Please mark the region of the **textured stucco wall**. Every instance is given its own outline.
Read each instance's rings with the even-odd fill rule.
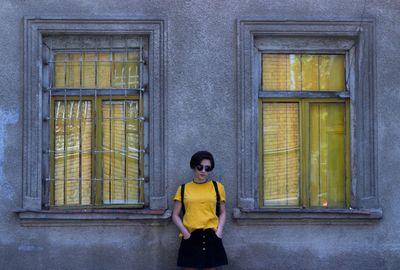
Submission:
[[[82,0],[77,1],[1,0],[0,5],[0,94],[0,217],[0,269],[174,269],[178,244],[174,224],[157,227],[123,226],[95,227],[21,227],[17,217],[13,211],[21,207],[22,184],[23,68],[23,17],[131,18],[161,18],[166,20],[168,41],[167,102],[168,116],[166,130],[168,144],[167,155],[168,193],[170,206],[177,186],[191,176],[188,160],[193,152],[207,148],[215,154],[217,167],[213,175],[225,184],[228,197],[227,207],[229,214],[237,205],[237,110],[238,104],[236,86],[236,19],[242,18],[287,19],[316,19],[323,20],[368,17],[376,19],[376,94],[378,186],[380,202],[384,212],[383,220],[367,225],[331,225],[239,226],[228,216],[224,239],[230,262],[229,269],[398,269],[400,262],[400,207],[398,203],[400,166],[400,134],[399,116],[400,112],[399,76],[400,64],[398,50],[400,42],[400,4],[397,0],[387,1],[333,1],[221,0],[130,1]]]

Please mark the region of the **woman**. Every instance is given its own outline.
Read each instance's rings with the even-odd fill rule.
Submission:
[[[179,187],[174,198],[174,207],[172,217],[173,221],[180,231],[181,243],[178,256],[178,265],[187,269],[196,269],[200,268],[209,270],[214,269],[219,266],[228,264],[226,254],[222,242],[223,229],[226,221],[225,194],[223,185],[218,182],[209,180],[208,176],[214,167],[214,160],[212,154],[206,151],[199,151],[193,155],[190,162],[190,166],[193,170],[194,175],[193,180]],[[217,203],[217,195],[219,193],[220,203]],[[181,209],[183,213],[183,220],[180,215]]]

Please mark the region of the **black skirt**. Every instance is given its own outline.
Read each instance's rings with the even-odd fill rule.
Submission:
[[[214,230],[210,229],[203,230],[203,229],[192,231],[190,238],[186,240],[182,239],[181,244],[179,249],[178,260],[177,265],[181,267],[191,267],[202,268],[215,267],[224,265],[228,264],[228,262],[224,247],[223,246],[221,238],[217,237]]]

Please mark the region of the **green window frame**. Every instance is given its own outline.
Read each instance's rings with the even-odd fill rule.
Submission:
[[[258,103],[259,173],[259,206],[265,208],[349,208],[351,203],[350,150],[350,110],[349,93],[346,87],[346,57],[344,53],[304,52],[272,52],[264,51],[260,53],[261,62],[261,79]],[[270,60],[275,69],[271,69],[265,62]],[[269,67],[268,74],[263,73]],[[267,85],[268,80],[273,82]]]
[[[351,198],[350,157],[350,109],[348,100],[336,99],[322,99],[318,98],[302,99],[295,98],[289,99],[269,98],[259,99],[259,135],[259,167],[261,168],[259,176],[260,196],[259,204],[264,207],[271,208],[346,208],[350,207]],[[296,172],[292,173],[292,178],[296,179],[293,186],[293,181],[286,179],[286,182],[281,185],[280,189],[285,189],[281,194],[286,194],[287,198],[284,203],[279,203],[267,202],[266,195],[266,185],[265,176],[270,168],[276,166],[276,164],[266,168],[264,155],[263,152],[266,141],[263,131],[265,129],[264,108],[270,105],[295,105],[295,110],[299,113],[296,121],[296,125],[298,133],[295,136],[297,140],[296,144],[297,148],[293,146],[291,152],[296,151],[297,155],[292,155],[281,151],[280,155],[284,155],[286,160],[291,160],[292,164],[285,162],[288,167],[286,170],[296,168]],[[338,151],[325,152],[325,159],[332,161],[328,162],[320,161],[321,164],[333,167],[334,171],[325,168],[325,175],[317,170],[321,170],[315,163],[315,155],[321,159],[321,150],[316,149],[319,142],[325,147],[336,148],[335,141],[325,142],[321,143],[322,139],[316,140],[317,133],[326,134],[314,128],[313,121],[324,121],[318,118],[318,114],[313,117],[310,116],[310,111],[321,106],[325,106],[332,110],[332,106],[341,106],[340,116],[343,120],[342,127],[339,123],[339,129],[331,126],[325,128],[330,130],[329,134],[344,133],[340,141],[336,140],[336,144],[342,143],[341,149],[335,149]],[[340,183],[334,183],[337,177],[336,173],[340,175]],[[291,200],[288,196],[295,194],[296,198]],[[286,173],[283,177],[290,178],[290,173]],[[312,175],[317,173],[321,175],[318,177]],[[340,167],[340,173],[335,167]],[[314,183],[318,178],[319,183]],[[338,162],[332,162],[333,160],[337,160]],[[330,138],[325,138],[326,141]]]
[[[51,108],[54,108],[51,112],[50,124],[51,128],[50,143],[55,149],[56,137],[56,128],[57,116],[55,116],[56,104],[63,106],[67,105],[72,102],[77,106],[83,107],[82,103],[90,104],[90,108],[96,103],[96,109],[90,109],[89,118],[79,110],[79,118],[84,119],[88,119],[91,123],[93,119],[96,122],[88,126],[91,130],[89,139],[90,145],[86,151],[90,158],[90,163],[89,167],[90,179],[83,178],[81,174],[84,166],[83,162],[79,161],[79,179],[67,179],[65,176],[62,182],[63,196],[59,199],[64,200],[60,203],[56,202],[58,192],[56,186],[57,181],[56,172],[56,159],[57,151],[50,151],[50,179],[55,179],[55,181],[50,181],[50,204],[52,208],[63,208],[108,207],[114,207],[123,208],[142,207],[144,199],[144,182],[136,179],[144,179],[144,162],[138,162],[144,160],[144,152],[135,152],[139,156],[137,160],[138,165],[132,164],[132,159],[128,156],[134,154],[127,149],[132,145],[127,145],[128,133],[139,138],[135,141],[137,145],[136,149],[144,149],[144,143],[143,139],[144,129],[143,125],[138,124],[136,119],[133,119],[131,114],[136,111],[125,107],[135,105],[137,115],[143,115],[140,111],[143,107],[140,103],[141,101],[139,97],[133,97],[113,96],[111,100],[107,97],[102,96],[96,97],[80,97],[72,96],[67,98],[61,97],[53,97]],[[125,146],[123,151],[111,152],[114,147],[107,147],[106,135],[115,132],[106,126],[111,126],[114,122],[123,122],[125,130]],[[108,103],[120,105],[123,104],[125,116],[123,121],[110,115],[115,120],[107,120],[107,114],[112,111],[104,109],[104,103]],[[111,188],[117,189],[119,185],[123,185],[124,198],[123,202],[116,203],[112,198],[114,193]],[[76,196],[75,203],[68,203],[66,199],[70,189],[64,187],[69,184],[71,186],[77,186],[78,192]],[[116,167],[110,165],[116,163],[121,163],[125,166],[122,178],[116,178],[111,176],[116,173],[110,172]],[[136,186],[138,195],[134,201],[129,200],[129,187]],[[138,170],[134,179],[127,177],[132,168],[127,165],[134,165]],[[84,145],[81,133],[83,131],[79,131],[80,135],[79,143],[81,149]],[[83,188],[85,181],[88,195],[82,196]],[[107,140],[114,141],[108,145],[115,143],[113,136],[107,136]],[[68,159],[62,156],[63,153],[59,153],[63,162],[67,163]],[[83,151],[76,151],[82,161]],[[136,126],[134,131],[129,131],[128,126]],[[105,170],[111,170],[107,177]],[[79,123],[79,129],[82,130],[82,123]],[[83,201],[82,197],[86,197],[86,203],[81,201]],[[96,148],[97,155],[93,153]],[[68,123],[68,120],[60,121]],[[65,109],[60,112],[65,113]]]

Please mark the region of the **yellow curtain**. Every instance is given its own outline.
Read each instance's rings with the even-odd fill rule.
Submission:
[[[54,103],[55,127],[55,131],[54,135],[55,147],[54,176],[55,174],[54,193],[54,205],[67,205],[90,204],[91,190],[91,140],[92,136],[91,101],[57,101]]]
[[[346,139],[346,124],[345,120],[346,108],[344,103],[311,103],[309,108],[310,122],[309,130],[310,134],[310,206],[315,207],[345,207],[346,167],[345,153]]]
[[[128,52],[94,52],[74,53],[55,53],[54,76],[54,87],[59,88],[139,88],[139,52]]]
[[[88,205],[92,203],[91,195],[92,191],[92,142],[102,143],[102,175],[97,177],[103,180],[103,203],[136,203],[141,200],[139,174],[139,156],[137,151],[140,147],[138,118],[139,101],[105,101],[99,106],[102,119],[102,138],[94,139],[91,101],[80,101],[67,96],[66,100],[54,101],[54,160],[54,205]],[[59,52],[54,55],[54,88],[139,88],[139,52],[124,52],[85,52],[79,53]]]
[[[345,55],[323,55],[301,54],[263,54],[262,61],[262,90],[267,91],[345,91]]]
[[[263,159],[264,173],[263,177],[264,181],[264,206],[295,206],[299,204],[299,108],[298,103],[280,103],[264,102],[263,107]]]
[[[139,176],[139,156],[137,151],[139,150],[139,132],[137,116],[138,116],[138,101],[103,101],[102,105],[103,133],[102,149],[103,153],[103,176],[104,181],[103,188],[103,200],[105,204],[117,204],[136,203],[139,201],[140,191],[138,178]]]

